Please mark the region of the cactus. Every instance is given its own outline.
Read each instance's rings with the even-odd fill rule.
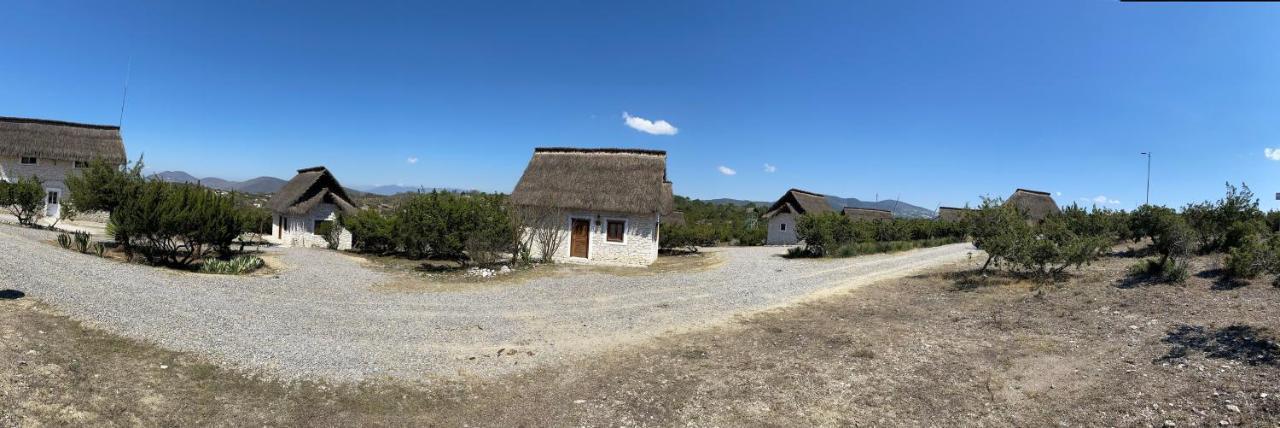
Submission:
[[[67,233],[62,233],[57,236],[57,241],[60,246],[65,249],[69,249],[71,247],[72,239]]]

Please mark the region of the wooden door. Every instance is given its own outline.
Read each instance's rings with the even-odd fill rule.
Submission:
[[[572,219],[570,256],[573,257],[587,258],[589,253],[590,231],[590,221],[582,219]]]

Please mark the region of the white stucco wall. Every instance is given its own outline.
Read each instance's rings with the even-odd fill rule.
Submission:
[[[337,228],[337,206],[327,203],[320,203],[305,215],[287,215],[276,213],[272,215],[272,230],[267,242],[273,242],[286,247],[312,247],[327,248],[328,244],[324,237],[314,234],[315,221],[333,221]],[[339,232],[339,240],[338,249],[342,250],[351,249],[351,234],[342,228]],[[281,231],[281,216],[287,218],[288,229]]]
[[[46,191],[56,189],[59,193],[59,202],[70,196],[65,184],[65,178],[76,171],[73,161],[44,158],[38,158],[35,165],[22,165],[19,157],[0,156],[0,179],[8,181],[15,181],[21,178],[36,176],[41,180]],[[51,207],[50,213],[57,212],[58,207]]]
[[[766,243],[768,245],[790,245],[797,244],[798,240],[795,229],[796,223],[796,217],[793,213],[787,212],[776,214],[769,218]]]
[[[561,231],[563,238],[553,258],[557,262],[633,266],[648,266],[657,260],[659,245],[658,214],[632,214],[597,212],[574,212],[563,217]],[[571,225],[574,218],[591,221],[588,258],[570,257],[570,235]],[[608,242],[606,225],[608,220],[626,220],[623,242]],[[535,242],[532,252],[534,258],[541,258],[540,246]]]

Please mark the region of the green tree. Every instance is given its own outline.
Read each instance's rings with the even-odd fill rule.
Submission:
[[[104,211],[112,214],[124,201],[133,197],[144,180],[142,174],[143,162],[141,157],[132,165],[113,165],[100,159],[91,161],[87,168],[81,169],[79,174],[72,174],[66,178],[65,183],[69,191],[71,201],[81,212],[94,211]]]
[[[969,233],[976,248],[987,253],[988,257],[979,272],[985,273],[990,266],[1013,258],[1020,245],[1030,238],[1030,227],[1017,210],[1004,204],[1002,199],[984,197],[979,208],[967,212],[964,220],[969,226]]]
[[[46,196],[42,181],[37,177],[33,176],[20,179],[12,183],[6,183],[0,182],[0,206],[6,207],[11,214],[15,216],[21,225],[34,226],[44,208]]]
[[[854,234],[853,222],[846,216],[840,213],[826,212],[827,213],[801,215],[797,221],[796,228],[797,237],[805,243],[805,248],[812,256],[824,256],[830,250],[842,244],[852,241]]]

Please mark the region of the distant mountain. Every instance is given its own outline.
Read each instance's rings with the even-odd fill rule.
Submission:
[[[194,183],[200,180],[199,179],[185,172],[179,171],[165,171],[153,174],[153,176],[168,182],[183,183]]]
[[[434,189],[417,186],[387,185],[382,185],[363,189],[364,192],[372,194],[387,196],[409,192],[417,192],[420,190],[423,192],[429,192]]]
[[[845,198],[834,196],[827,196],[828,203],[836,210],[841,210],[846,207],[867,208],[881,209],[893,212],[895,217],[910,218],[933,218],[935,215],[934,211],[907,203],[894,200],[884,200],[876,202],[864,201],[854,198]],[[769,206],[773,202],[763,202],[742,200],[727,198],[719,198],[705,201],[714,204],[723,204],[741,206],[746,206],[750,204]]]
[[[288,182],[279,178],[262,176],[239,183],[235,185],[235,190],[245,193],[259,194],[274,193],[278,191]]]
[[[741,206],[760,205],[767,206],[771,204],[770,202],[741,200],[728,198],[720,198],[716,199],[707,200],[708,203],[719,205],[730,205]]]

